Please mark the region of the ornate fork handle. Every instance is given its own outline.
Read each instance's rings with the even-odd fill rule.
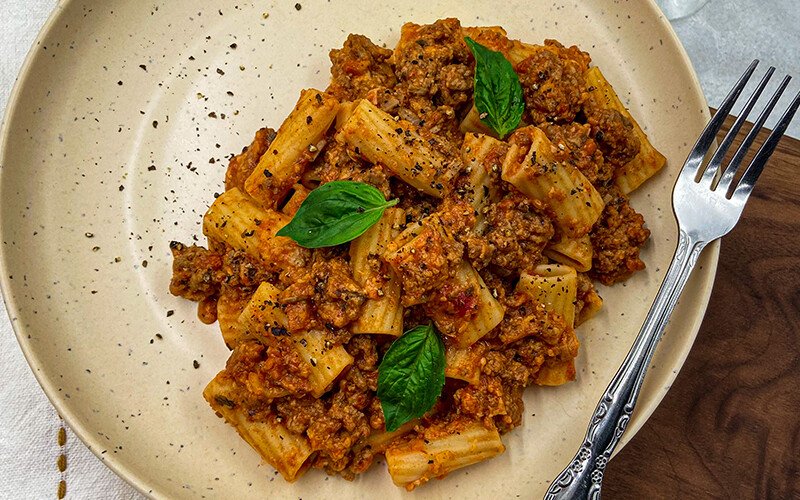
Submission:
[[[708,243],[680,229],[678,246],[669,268],[643,325],[630,351],[600,400],[589,425],[583,444],[571,462],[552,483],[545,496],[546,500],[584,498],[599,499],[604,470],[631,417],[646,372],[657,344],[702,250]]]

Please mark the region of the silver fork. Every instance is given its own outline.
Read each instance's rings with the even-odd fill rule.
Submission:
[[[565,499],[599,499],[604,470],[631,417],[643,380],[657,344],[700,253],[707,244],[727,234],[739,220],[744,206],[757,180],[800,104],[800,92],[796,95],[776,126],[755,155],[735,186],[732,182],[750,146],[788,84],[790,77],[785,77],[720,176],[720,168],[728,150],[753,106],[760,96],[775,68],[769,68],[731,128],[705,167],[704,161],[721,126],[758,64],[755,59],[738,81],[702,133],[688,157],[674,187],[673,208],[679,225],[679,240],[674,257],[643,325],[630,351],[597,405],[582,445],[572,461],[553,481],[545,496],[546,500]]]

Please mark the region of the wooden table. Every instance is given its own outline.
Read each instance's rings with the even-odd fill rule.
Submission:
[[[605,499],[717,498],[734,499],[767,498],[800,498],[800,179],[800,141],[784,137],[762,175],[737,227],[722,240],[719,266],[708,309],[692,351],[669,393],[642,429],[608,466],[603,489]]]

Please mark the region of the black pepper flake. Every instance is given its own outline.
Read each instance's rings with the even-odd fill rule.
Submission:
[[[93,238],[94,236],[94,234],[90,232],[85,232],[85,234],[84,234],[86,238]]]
[[[229,96],[234,96],[234,93],[232,91],[228,91],[225,93]]]
[[[156,170],[156,166],[152,165],[148,167],[148,171],[154,171]]]
[[[236,43],[232,43],[230,46],[230,48],[235,50],[238,46]]]
[[[123,80],[122,82],[121,80],[116,83],[120,86],[124,85],[123,84]]]
[[[197,360],[193,360],[193,367],[196,369],[198,369],[200,365],[198,361]]]
[[[124,189],[124,185],[120,185],[118,189],[119,189],[120,193],[122,191],[124,191],[125,187]]]
[[[153,128],[157,128],[158,126],[158,121],[155,121],[155,119],[152,123]]]
[[[147,72],[147,66],[144,64],[140,64],[139,67],[146,72]]]
[[[223,75],[225,74],[223,70],[219,68],[217,68],[216,71],[219,75]]]
[[[313,119],[310,115],[306,117],[306,124],[311,124],[313,121]]]
[[[295,9],[298,11],[300,11],[302,9],[302,5],[300,3],[296,3],[295,5]]]
[[[273,175],[268,169],[264,169],[263,172],[264,176],[267,178],[269,178],[273,176]],[[277,154],[277,151],[275,151],[275,154]]]
[[[174,315],[174,310],[169,310],[166,312],[166,316],[169,317],[170,317]]]
[[[147,268],[148,264],[148,261],[147,260],[143,260],[142,263],[142,267]]]
[[[160,340],[163,339],[163,335],[159,333],[156,333],[155,337]]]
[[[217,113],[212,111],[208,115],[208,117],[216,119],[217,117]]]
[[[209,164],[215,164],[216,162],[216,161],[213,157],[209,159]]]

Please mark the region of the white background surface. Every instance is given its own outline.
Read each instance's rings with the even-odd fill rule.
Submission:
[[[58,430],[63,424],[37,384],[19,349],[3,306],[0,303],[0,379],[3,383],[0,393],[0,479],[0,498],[55,498],[60,480],[67,483],[67,498],[140,498],[137,493],[102,464],[68,430],[66,446],[62,447],[57,443]],[[759,58],[764,66],[777,66],[776,75],[791,74],[798,79],[788,89],[793,95],[800,86],[800,12],[796,0],[710,0],[698,13],[673,23],[693,63],[710,106],[718,106],[731,85],[753,58]],[[4,112],[12,87],[26,55],[45,19],[55,5],[55,0],[0,0],[0,48],[0,112]],[[64,474],[57,469],[57,459],[62,453],[68,458]],[[789,130],[789,135],[800,138],[800,118]],[[779,105],[785,107],[790,97],[785,97]]]

